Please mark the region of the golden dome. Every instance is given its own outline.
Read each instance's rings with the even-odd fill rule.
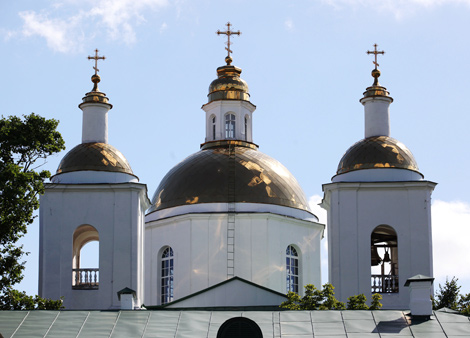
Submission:
[[[365,169],[390,168],[398,168],[412,170],[419,173],[418,166],[411,151],[402,143],[388,136],[374,136],[362,140],[356,143],[348,149],[341,159],[337,169],[337,175],[356,170]]]
[[[219,100],[238,100],[249,101],[249,91],[247,83],[242,79],[240,77],[242,70],[235,66],[231,65],[232,59],[231,57],[226,57],[227,65],[217,68],[218,79],[213,80],[209,87],[208,102]]]
[[[77,171],[86,171],[84,170],[98,171],[119,172],[133,175],[132,170],[127,160],[121,152],[111,145],[104,143],[97,143],[96,142],[79,144],[67,153],[60,163],[56,173],[58,174]]]
[[[307,200],[296,179],[280,162],[258,151],[255,144],[239,141],[219,141],[211,143],[205,143],[200,151],[188,157],[168,172],[159,185],[152,199],[150,212],[178,206],[206,203],[254,203],[271,204],[295,208],[310,211]]]

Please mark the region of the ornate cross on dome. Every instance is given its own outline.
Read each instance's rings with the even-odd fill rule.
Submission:
[[[228,53],[228,57],[230,57],[230,53],[232,53],[232,51],[230,48],[231,45],[230,38],[231,35],[241,35],[241,33],[240,31],[236,31],[236,32],[230,30],[231,25],[232,26],[230,22],[229,21],[226,25],[227,27],[227,31],[223,31],[217,30],[217,35],[221,35],[222,34],[227,35],[227,39],[228,39],[226,43],[227,45],[226,49]]]
[[[378,45],[376,44],[374,44],[374,51],[367,51],[367,54],[374,54],[375,56],[375,61],[373,61],[373,62],[375,66],[376,71],[378,69],[376,68],[380,65],[377,62],[377,55],[379,54],[383,54],[381,55],[385,54],[385,51],[378,51],[377,48]]]
[[[99,59],[105,60],[105,56],[98,56],[99,49],[95,49],[95,56],[88,56],[88,59],[91,60],[91,59],[95,60],[95,66],[93,68],[95,71],[95,75],[97,75],[97,73],[99,70],[97,67],[97,63]]]

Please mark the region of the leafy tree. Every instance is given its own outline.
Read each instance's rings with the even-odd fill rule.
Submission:
[[[382,308],[382,303],[380,303],[380,300],[384,299],[383,298],[381,294],[377,293],[376,293],[372,295],[372,300],[371,305],[369,309],[372,310],[378,310]]]
[[[62,299],[56,300],[47,299],[36,296],[28,296],[24,291],[22,292],[13,289],[9,289],[7,293],[4,304],[2,305],[3,309],[16,310],[58,310],[63,308],[62,303]]]
[[[327,283],[323,285],[322,293],[323,297],[323,301],[319,308],[321,310],[329,310],[327,309],[342,310],[346,308],[346,307],[344,303],[337,300],[334,296],[334,288],[332,284]]]
[[[50,177],[50,172],[46,170],[36,171],[45,161],[46,157],[65,149],[64,142],[60,134],[56,129],[59,122],[53,119],[46,119],[33,113],[22,118],[16,116],[4,117],[0,119],[0,256],[0,308],[9,308],[11,301],[10,297],[14,296],[18,298],[22,293],[17,293],[11,287],[23,279],[24,262],[21,260],[24,254],[22,246],[17,245],[18,240],[27,233],[27,228],[34,220],[33,212],[39,207],[38,195],[44,192],[44,180]]]
[[[326,310],[331,309],[336,310],[345,309],[345,304],[337,300],[334,296],[334,288],[331,284],[327,284],[323,285],[323,290],[318,290],[314,285],[310,284],[304,286],[305,290],[305,294],[302,298],[296,293],[292,292],[288,292],[287,296],[288,300],[282,303],[279,307],[294,310]]]
[[[366,303],[367,299],[364,294],[361,294],[357,295],[348,297],[347,309],[350,310],[367,310],[370,308],[369,307]]]
[[[459,305],[459,311],[463,314],[469,316],[470,316],[470,293],[465,294],[467,295],[462,295],[460,296]]]
[[[439,284],[439,290],[436,295],[436,296],[433,300],[433,306],[434,310],[436,310],[444,307],[455,310],[459,309],[458,303],[459,293],[461,287],[457,285],[458,278],[454,277],[449,281],[446,277],[446,281],[444,285]]]

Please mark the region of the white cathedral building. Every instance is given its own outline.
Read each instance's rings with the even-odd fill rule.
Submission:
[[[279,162],[258,150],[252,126],[256,106],[251,102],[247,84],[240,78],[241,69],[233,65],[229,54],[224,66],[217,68],[217,77],[209,86],[208,102],[202,106],[206,123],[205,138],[200,150],[180,162],[163,177],[151,200],[147,196],[146,185],[140,182],[122,153],[108,143],[108,112],[112,107],[105,94],[98,89],[100,78],[96,73],[92,76],[93,88],[78,106],[83,112],[82,141],[65,155],[41,198],[40,225],[39,295],[56,300],[63,296],[65,309],[120,309],[125,301],[128,308],[139,309],[142,305],[172,308],[252,308],[275,307],[285,300],[287,290],[302,294],[305,284],[321,285],[320,247],[325,227],[311,211],[304,193],[293,175]],[[360,100],[365,110],[365,137],[346,151],[331,182],[323,185],[324,197],[321,205],[328,211],[329,282],[334,284],[337,298],[345,302],[349,296],[363,293],[369,298],[376,291],[383,295],[384,308],[409,309],[409,291],[403,284],[417,274],[432,276],[432,252],[430,199],[435,184],[424,179],[411,152],[400,142],[390,137],[389,106],[393,101],[386,89],[377,82],[381,72],[377,68],[371,73],[375,81]],[[81,249],[91,241],[99,242],[99,267],[91,268],[80,264]]]

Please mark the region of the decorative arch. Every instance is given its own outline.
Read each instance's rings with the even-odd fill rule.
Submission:
[[[174,251],[170,246],[166,246],[161,249],[159,257],[160,259],[160,291],[161,304],[165,304],[173,301],[174,297]]]
[[[91,225],[81,225],[76,228],[73,234],[72,257],[73,257],[72,266],[72,273],[73,277],[72,282],[72,287],[75,289],[98,289],[99,285],[99,262],[97,267],[84,267],[81,261],[82,250],[86,244],[94,241],[98,242],[98,263],[99,261],[99,234],[96,228]]]
[[[398,240],[396,231],[390,225],[379,225],[371,232],[371,289],[372,293],[399,293],[398,264]]]
[[[234,113],[230,112],[225,115],[225,138],[228,139],[235,139],[236,137],[236,116]]]
[[[288,292],[290,291],[299,294],[299,287],[300,275],[299,264],[300,254],[299,256],[300,251],[292,244],[287,246],[286,251],[286,291]]]
[[[262,332],[259,326],[252,320],[245,317],[234,317],[224,322],[219,329],[217,333],[217,338],[237,338],[241,337],[245,338],[263,338]]]

